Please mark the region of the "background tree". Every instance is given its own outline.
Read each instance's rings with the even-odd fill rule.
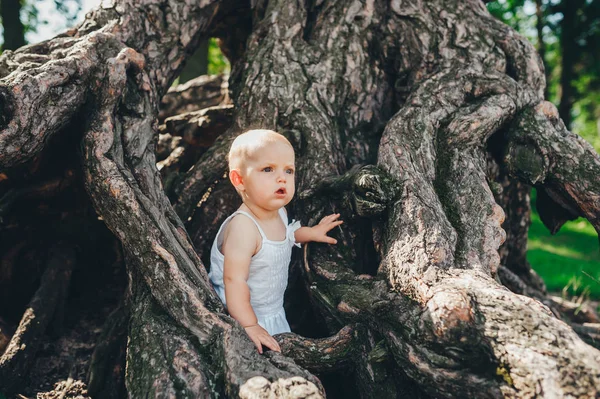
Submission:
[[[561,78],[562,64],[576,72],[571,74],[574,80],[570,81],[573,107],[569,114],[573,116],[573,131],[579,134],[594,146],[596,151],[600,150],[598,122],[598,83],[597,62],[591,62],[597,52],[593,48],[600,18],[597,11],[598,2],[586,2],[584,9],[577,12],[577,39],[568,41],[561,37],[562,11],[566,6],[573,7],[573,3],[554,1],[510,1],[489,2],[488,7],[495,16],[516,28],[532,42],[536,44],[538,52],[544,61],[548,84],[544,96],[558,107],[561,101]],[[596,250],[597,235],[590,224],[581,219],[568,223],[556,237],[551,237],[545,230],[535,209],[534,203],[529,235],[527,258],[544,279],[549,288],[554,291],[561,291],[563,296],[575,295],[573,300],[583,301],[590,296],[594,299],[600,295],[600,259]],[[561,49],[565,47],[572,49],[575,57],[563,57]],[[534,202],[536,197],[534,189],[532,196]]]
[[[26,44],[26,34],[29,32],[36,32],[40,25],[49,24],[48,16],[44,15],[40,16],[38,10],[39,4],[33,1],[21,0],[2,0],[0,3],[0,15],[3,31],[3,39],[2,50],[14,50]],[[53,0],[52,2],[57,12],[64,18],[66,26],[72,26],[77,16],[81,10],[82,0]]]
[[[20,19],[21,4],[21,0],[2,0],[0,3],[0,18],[1,16],[4,35],[4,41],[2,46],[2,50],[7,49],[13,50],[25,45],[25,30],[23,24]]]
[[[507,0],[500,2],[492,2],[488,6],[491,13],[537,43],[539,53],[544,61],[548,83],[547,98],[557,105],[562,119],[569,129],[574,118],[574,131],[588,140],[598,151],[600,147],[598,122],[600,113],[598,106],[600,77],[598,69],[599,61],[597,56],[600,52],[597,46],[600,38],[600,2],[596,1],[522,0]]]
[[[0,359],[0,386],[6,393],[20,390],[46,327],[57,336],[70,313],[68,289],[95,295],[114,279],[116,295],[100,303],[117,307],[106,319],[86,377],[92,396],[165,396],[318,397],[326,393],[367,397],[532,397],[539,394],[595,398],[600,381],[600,352],[592,346],[599,335],[594,312],[583,314],[546,296],[543,284],[524,259],[531,185],[537,187],[539,215],[550,230],[557,231],[565,221],[583,215],[599,230],[600,159],[590,145],[566,129],[553,105],[543,99],[545,76],[536,50],[521,36],[491,16],[481,1],[386,2],[192,1],[144,0],[95,9],[77,29],[57,38],[1,55],[0,64],[2,107],[0,150],[2,316],[19,322]],[[256,126],[275,129],[287,135],[298,153],[298,196],[289,211],[308,225],[329,212],[341,212],[346,223],[336,232],[339,246],[307,245],[293,264],[287,305],[295,333],[278,336],[284,351],[260,357],[240,326],[227,315],[208,282],[203,261],[219,224],[240,202],[224,176],[229,143],[242,129]],[[218,37],[232,64],[231,97],[216,80],[205,79],[168,91],[191,52],[207,37]],[[193,168],[183,167],[183,156],[193,153]],[[72,394],[82,383],[56,387]],[[195,152],[174,144],[176,134]],[[123,286],[123,263],[128,286],[117,303]],[[203,109],[189,112],[191,102]]]

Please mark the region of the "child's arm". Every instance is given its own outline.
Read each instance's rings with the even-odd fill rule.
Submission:
[[[333,214],[323,218],[318,225],[311,227],[302,227],[295,231],[294,235],[296,243],[303,243],[312,241],[332,244],[336,244],[338,242],[334,238],[327,236],[328,232],[335,227],[343,223],[343,220],[337,220],[341,214]]]
[[[242,325],[260,353],[262,353],[262,344],[273,350],[281,351],[277,342],[258,323],[257,318],[250,304],[250,292],[247,282],[250,262],[257,249],[257,235],[259,234],[254,223],[244,216],[236,216],[230,222],[223,242],[222,251],[224,255],[224,281],[226,302],[229,314]]]

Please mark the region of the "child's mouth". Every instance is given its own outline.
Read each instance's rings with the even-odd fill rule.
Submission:
[[[281,195],[285,195],[286,193],[286,192],[285,188],[281,188],[275,192],[277,193],[275,194]]]

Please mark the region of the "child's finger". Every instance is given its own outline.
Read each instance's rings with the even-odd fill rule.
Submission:
[[[326,225],[327,226],[337,221],[333,218],[328,218],[330,219],[324,219],[318,224],[322,225]]]
[[[279,343],[273,338],[272,338],[274,345],[274,350],[279,351],[277,352],[281,352],[281,349]]]
[[[281,352],[281,349],[277,341],[272,337],[270,337],[270,339],[272,342],[273,347],[270,348],[274,350]]]
[[[266,338],[266,336],[264,340],[263,338],[263,344],[269,348],[270,349],[276,351],[281,352],[281,350],[277,342],[274,338],[270,337]]]
[[[344,222],[342,221],[334,221],[336,222],[331,222],[324,227],[326,227],[326,231],[328,231],[336,227],[337,226],[341,225]]]
[[[328,221],[337,219],[340,215],[339,213],[335,214],[332,214],[327,216],[322,219],[323,221],[327,220]]]
[[[337,240],[331,237],[327,237],[327,238],[326,242],[330,244],[337,244]]]
[[[260,340],[252,338],[252,340],[257,348],[259,354],[262,354],[262,344]]]

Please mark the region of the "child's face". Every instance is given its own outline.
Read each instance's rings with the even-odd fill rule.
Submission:
[[[274,142],[268,144],[257,153],[254,159],[246,161],[242,171],[243,187],[244,193],[244,201],[248,202],[267,210],[276,210],[288,204],[294,196],[295,190],[295,158],[293,149],[285,143],[281,142]]]

